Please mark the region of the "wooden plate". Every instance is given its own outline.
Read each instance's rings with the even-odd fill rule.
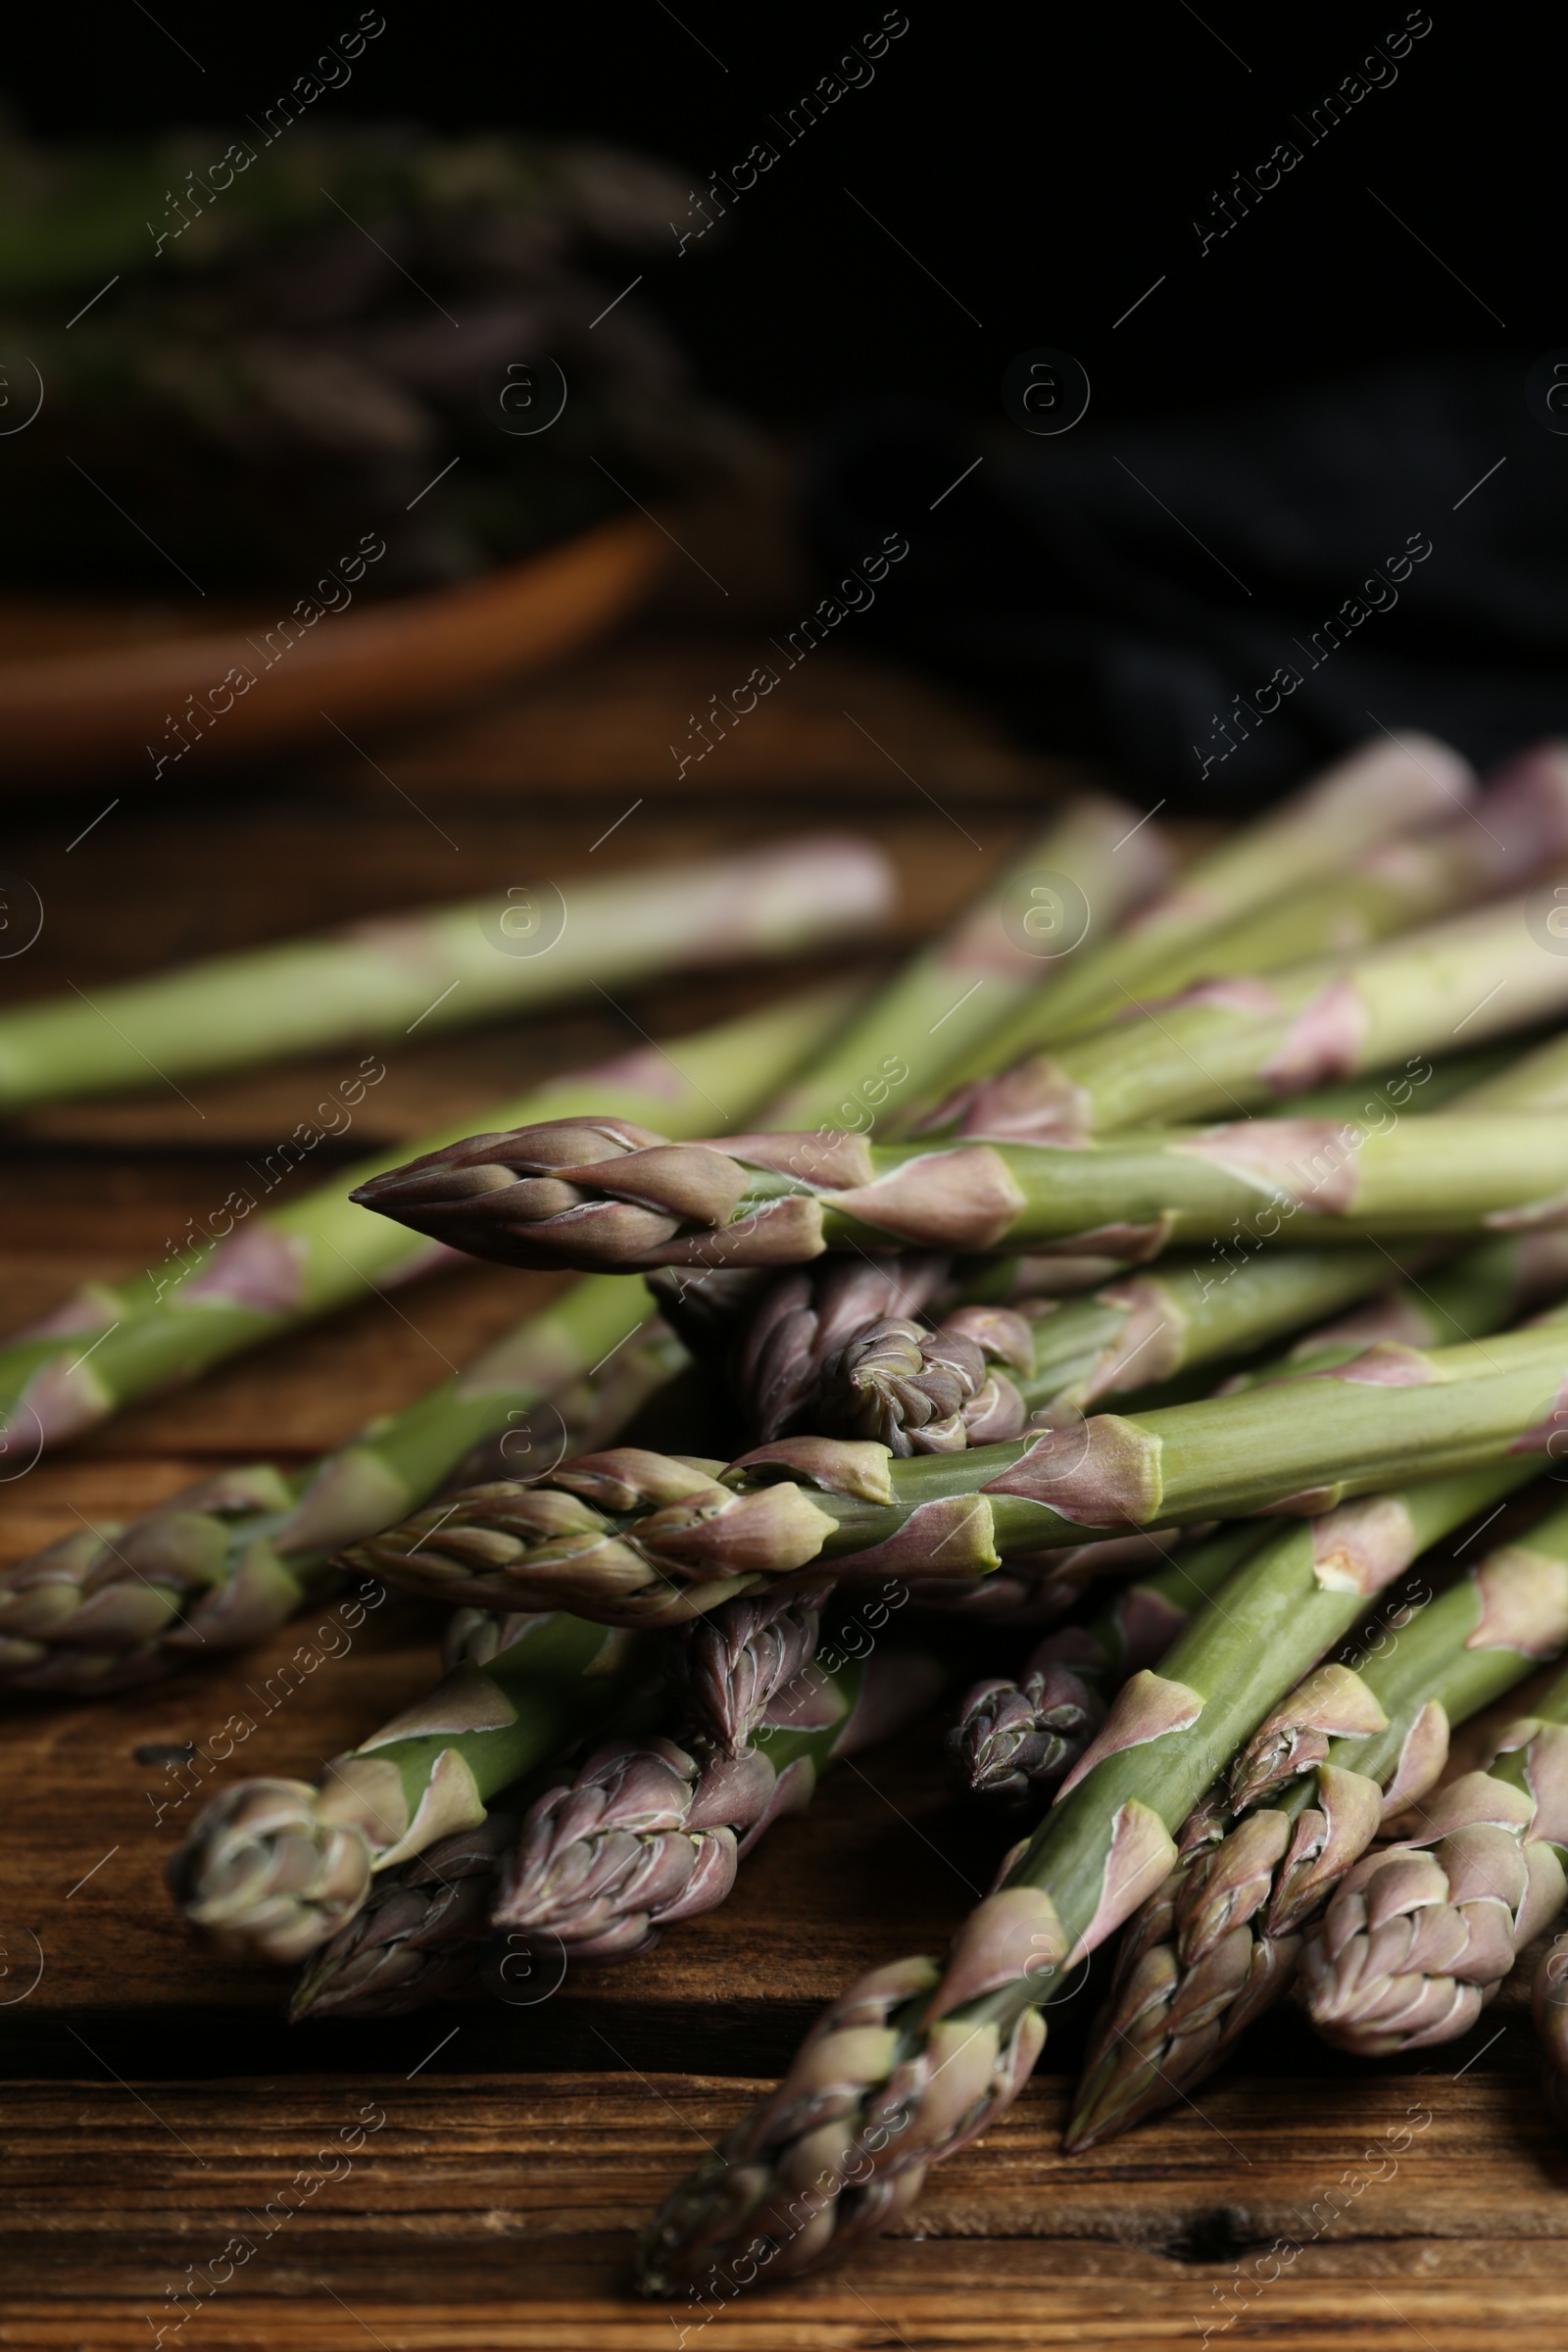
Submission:
[[[438,709],[492,681],[543,666],[603,633],[639,603],[664,559],[666,544],[649,521],[637,515],[598,527],[558,548],[471,582],[359,610],[327,613],[284,639],[274,609],[223,610],[199,633],[170,609],[70,603],[0,607],[0,779],[12,783],[141,772],[148,780],[180,781],[188,752],[232,759],[281,747],[320,729],[323,710],[345,727]]]

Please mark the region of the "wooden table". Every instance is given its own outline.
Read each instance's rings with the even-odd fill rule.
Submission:
[[[1472,2037],[1420,2068],[1348,2068],[1282,2019],[1176,2114],[1083,2160],[1057,2147],[1081,2021],[1065,2011],[1033,2087],[990,2140],[942,2168],[913,2223],[838,2273],[707,2316],[640,2305],[627,2292],[627,2231],[786,2057],[813,2009],[874,1958],[940,1945],[993,1868],[1000,1841],[945,1798],[927,1731],[828,1781],[810,1816],[776,1828],[726,1906],[621,1968],[584,1968],[538,2005],[462,2004],[376,2026],[285,2028],[277,1977],[219,1960],[184,1936],[160,1888],[161,1868],[196,1799],[155,1817],[172,1778],[156,1759],[249,1706],[297,1632],[251,1655],[91,1709],[33,1703],[0,1723],[6,1769],[0,2345],[228,2347],[570,2348],[1150,2347],[1210,2343],[1555,2352],[1568,2338],[1568,2159],[1538,2102],[1531,2040],[1514,1987]],[[248,778],[215,770],[164,799],[134,788],[81,840],[101,798],[16,813],[4,859],[44,895],[42,939],[3,975],[22,991],[84,988],[184,956],[519,878],[621,868],[824,822],[876,825],[905,880],[898,934],[910,939],[992,875],[1066,772],[1027,761],[958,706],[840,647],[820,651],[675,793],[669,750],[695,710],[759,658],[748,639],[693,630],[636,635],[461,723],[319,754]],[[550,1294],[549,1280],[478,1267],[368,1305],[121,1419],[0,1492],[0,1548],[14,1558],[91,1516],[131,1515],[213,1465],[257,1457],[293,1466],[421,1389]],[[122,1275],[161,1256],[188,1214],[223,1198],[243,1158],[290,1130],[345,1057],[19,1119],[0,1162],[7,1326],[42,1311],[84,1275]],[[416,1133],[626,1037],[612,1013],[578,1007],[529,1027],[398,1049],[344,1155]],[[435,1616],[395,1600],[247,1743],[246,1769],[308,1775],[425,1687],[435,1670]],[[633,1009],[661,1035],[785,986],[777,973],[651,987]],[[234,2240],[255,2249],[200,2306],[171,2294]],[[317,2154],[359,2119],[380,2118],[345,2170]],[[285,2224],[274,2202],[302,2171],[318,2185]]]

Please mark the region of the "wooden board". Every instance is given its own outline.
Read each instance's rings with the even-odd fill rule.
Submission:
[[[1517,1985],[1470,2038],[1419,2069],[1352,2068],[1278,2018],[1189,2107],[1108,2149],[1069,2163],[1057,2146],[1082,2018],[1064,2008],[1036,2083],[1004,2126],[938,2174],[914,2221],[842,2272],[717,2312],[671,2313],[629,2296],[626,2232],[779,2065],[819,2003],[872,1959],[939,1944],[991,1874],[1004,1834],[958,1812],[944,1792],[929,1726],[825,1782],[810,1817],[781,1824],[746,1868],[732,1902],[621,1968],[583,1968],[543,2001],[452,2005],[380,2026],[285,2028],[278,1977],[215,1959],[175,1925],[159,1875],[203,1788],[156,1759],[242,1715],[255,1724],[232,1769],[310,1774],[428,1684],[435,1663],[435,1613],[395,1599],[286,1697],[276,1672],[300,1636],[91,1709],[32,1704],[0,1720],[6,1801],[0,2066],[0,2346],[181,2347],[611,2348],[1151,2347],[1209,2343],[1553,2352],[1568,2338],[1568,2157],[1540,2106]],[[756,658],[742,640],[638,636],[444,730],[368,741],[375,769],[325,751],[315,764],[122,803],[79,840],[100,803],[18,815],[5,859],[44,893],[44,935],[0,975],[21,994],[95,984],[186,956],[528,875],[621,869],[817,823],[875,825],[906,885],[897,936],[911,939],[997,869],[1066,774],[1022,758],[953,702],[828,647],[752,727],[674,788],[668,747],[699,701]],[[368,1305],[124,1416],[0,1492],[0,1556],[14,1558],[91,1516],[129,1515],[216,1464],[264,1456],[294,1465],[418,1392],[551,1293],[550,1280],[478,1267]],[[332,1056],[240,1079],[40,1111],[13,1124],[0,1159],[0,1275],[8,1326],[47,1308],[73,1281],[137,1269],[230,1183],[229,1169],[302,1117],[337,1066]],[[576,1008],[528,1027],[400,1049],[343,1155],[408,1135],[626,1039],[613,1012]],[[662,985],[639,995],[635,1019],[661,1035],[775,992],[801,972]],[[383,2116],[344,2170],[319,2152],[364,2115]]]

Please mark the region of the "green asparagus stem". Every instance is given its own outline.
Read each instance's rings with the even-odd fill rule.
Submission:
[[[1344,1316],[1302,1334],[1284,1357],[1235,1376],[1233,1386],[1252,1385],[1276,1377],[1281,1369],[1322,1369],[1382,1342],[1428,1348],[1455,1345],[1485,1332],[1501,1329],[1568,1288],[1568,1232],[1549,1229],[1487,1241],[1433,1266],[1416,1253],[1417,1270]]]
[[[1342,1119],[1361,1117],[1372,1123],[1396,1105],[1427,1114],[1459,1099],[1483,1106],[1482,1087],[1535,1057],[1536,1049],[1522,1055],[1518,1039],[1494,1043],[1472,1052],[1448,1055],[1436,1062],[1416,1055],[1398,1066],[1344,1080],[1291,1097],[1291,1115]],[[1492,1103],[1490,1107],[1564,1108],[1559,1081],[1539,1102]]]
[[[1187,973],[1195,947],[1203,950],[1227,927],[1303,886],[1350,872],[1369,851],[1422,826],[1446,822],[1471,795],[1475,781],[1462,760],[1431,739],[1409,736],[1400,744],[1378,743],[1357,751],[1256,823],[1231,835],[1213,851],[1194,861],[1129,930],[1079,958],[1046,998],[1022,1006],[1009,1022],[989,1037],[976,1075],[1116,1015],[1130,996],[1162,991],[1169,972]]]
[[[533,1488],[504,1481],[414,1517],[348,1551],[348,1565],[424,1594],[495,1608],[564,1605],[616,1624],[681,1623],[755,1584],[832,1564],[836,1574],[915,1575],[965,1585],[994,1571],[1000,1559],[1149,1529],[1281,1509],[1311,1510],[1413,1477],[1465,1469],[1511,1454],[1524,1468],[1559,1437],[1554,1385],[1568,1369],[1568,1339],[1550,1316],[1522,1332],[1433,1352],[1380,1346],[1339,1366],[1221,1397],[1128,1415],[1102,1415],[1004,1445],[898,1459],[874,1442],[794,1438],[754,1449],[727,1469],[625,1447],[576,1460]]]
[[[869,1127],[886,1103],[883,1127],[906,1123],[917,1103],[1017,1003],[1034,997],[1066,967],[1080,922],[1108,929],[1169,871],[1169,854],[1153,827],[1137,827],[1137,812],[1117,800],[1089,794],[1032,841],[1006,872],[948,932],[911,959],[797,1085],[785,1089],[766,1124],[786,1129],[823,1123],[852,1130]],[[1048,906],[1033,905],[1028,894],[1033,877],[1049,875]],[[1034,919],[1040,939],[1026,927]]]
[[[1066,2145],[1079,2149],[1113,2135],[1172,2103],[1222,2063],[1247,2026],[1290,1988],[1305,1931],[1387,1819],[1425,1797],[1445,1766],[1449,1728],[1489,1705],[1568,1642],[1568,1509],[1559,1509],[1519,1544],[1499,1546],[1453,1588],[1415,1612],[1399,1611],[1356,1668],[1320,1668],[1291,1694],[1237,1755],[1227,1778],[1189,1818],[1179,1839],[1183,1860],[1129,1924],[1117,1956],[1116,1977],[1084,2070]]]
[[[343,1924],[363,1903],[373,1874],[483,1820],[486,1799],[607,1719],[648,1670],[635,1640],[559,1613],[539,1615],[509,1647],[481,1666],[469,1660],[358,1748],[331,1761],[315,1784],[275,1779],[242,1781],[211,1799],[168,1866],[168,1885],[185,1917],[229,1951],[285,1962],[300,1959]]]
[[[1550,1230],[1498,1237],[1433,1267],[1408,1250],[1420,1269],[1391,1285],[1389,1277],[1400,1257],[1384,1250],[1263,1252],[1217,1277],[1213,1264],[1136,1277],[1084,1300],[1067,1301],[1035,1329],[1034,1363],[1017,1385],[1032,1414],[1057,1402],[1085,1406],[1250,1350],[1341,1301],[1374,1295],[1367,1305],[1301,1335],[1284,1361],[1322,1363],[1331,1348],[1348,1354],[1385,1340],[1427,1348],[1455,1345],[1506,1326],[1568,1288],[1568,1232]],[[1247,1375],[1249,1386],[1275,1376],[1279,1366],[1266,1366]]]
[[[1052,1250],[1147,1260],[1168,1244],[1287,1239],[1319,1247],[1370,1236],[1436,1235],[1564,1222],[1568,1126],[1562,1114],[1450,1111],[1388,1124],[1381,1132],[1353,1123],[1251,1119],[1212,1128],[1146,1130],[1071,1147],[1047,1144],[869,1145],[857,1136],[754,1136],[683,1146],[614,1118],[562,1121],[451,1146],[361,1186],[352,1198],[419,1232],[497,1262],[611,1271],[677,1264],[732,1268],[808,1261],[828,1250],[954,1249],[973,1252]]]
[[[1345,1876],[1301,1949],[1299,1965],[1306,2006],[1318,2031],[1334,2043],[1364,2055],[1393,2055],[1449,2040],[1468,2030],[1497,1991],[1524,1946],[1550,1925],[1568,1893],[1568,1676],[1558,1675],[1528,1716],[1505,1730],[1490,1768],[1467,1774],[1419,1805],[1419,1834],[1366,1856]]]
[[[0,1109],[147,1084],[150,1065],[175,1081],[346,1043],[397,1040],[417,1017],[423,1033],[466,1027],[663,971],[796,955],[824,940],[864,931],[885,916],[893,892],[890,871],[880,853],[850,836],[809,838],[740,856],[525,892],[355,923],[332,934],[288,941],[97,991],[91,1005],[79,994],[14,1008],[0,1017]]]
[[[1331,958],[1200,985],[1179,999],[1029,1059],[961,1085],[922,1122],[920,1131],[957,1139],[1073,1141],[1137,1123],[1152,1124],[1271,1104],[1281,1098],[1410,1056],[1438,1054],[1560,1016],[1568,1001],[1568,960],[1533,935],[1529,897],[1508,899],[1348,958]]]
[[[393,1234],[347,1199],[349,1187],[399,1161],[396,1149],[340,1174],[289,1203],[269,1210],[233,1194],[216,1219],[225,1235],[118,1287],[89,1283],[44,1321],[0,1347],[0,1450],[13,1474],[49,1446],[92,1426],[137,1396],[195,1376],[228,1356],[448,1261],[446,1252]],[[669,1053],[648,1047],[590,1072],[553,1080],[521,1102],[497,1106],[496,1119],[512,1125],[519,1113],[580,1115],[587,1106],[617,1101],[629,1115],[657,1114],[687,1130],[710,1123],[715,1100],[745,1114],[843,1019],[847,994],[833,989],[679,1040]]]
[[[1549,1038],[1519,1058],[1511,1058],[1502,1069],[1478,1081],[1465,1095],[1465,1106],[1489,1114],[1526,1109],[1555,1114],[1568,1108],[1568,1031]]]
[[[0,1573],[0,1690],[91,1698],[160,1678],[185,1662],[254,1645],[319,1590],[332,1554],[344,1544],[391,1523],[429,1497],[483,1440],[503,1434],[505,1467],[523,1477],[578,1450],[613,1443],[646,1397],[688,1359],[671,1335],[654,1323],[638,1338],[647,1305],[636,1285],[614,1276],[586,1277],[434,1390],[296,1475],[260,1461],[203,1480],[124,1527],[85,1528]]]
[[[672,2196],[643,2242],[643,2284],[662,2294],[716,2276],[743,2250],[774,2278],[810,2268],[857,2236],[884,2229],[915,2200],[929,2166],[989,2128],[1025,2082],[1046,2036],[1042,2005],[1171,1870],[1173,1834],[1216,1770],[1425,1544],[1529,1476],[1533,1464],[1517,1457],[1344,1507],[1277,1536],[1245,1561],[1164,1655],[1161,1673],[1140,1672],[1124,1688],[1041,1826],[959,1932],[946,1963],[916,1958],[871,1972],[825,2013],[784,2082]]]
[[[1390,841],[1338,871],[1313,879],[1163,960],[1153,984],[1160,996],[1172,995],[1202,981],[1240,974],[1258,974],[1326,955],[1345,955],[1472,905],[1502,889],[1517,889],[1536,869],[1568,854],[1568,758],[1559,746],[1529,754],[1487,793],[1476,815],[1468,812],[1429,835]],[[1102,1019],[1115,1018],[1128,1004],[1105,1004]],[[1145,1003],[1151,994],[1148,982],[1134,992]]]

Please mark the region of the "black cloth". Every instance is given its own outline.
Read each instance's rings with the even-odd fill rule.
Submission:
[[[1534,420],[1525,403],[1525,364],[1464,361],[1401,369],[1200,419],[1096,429],[1092,417],[1059,438],[1034,440],[1010,424],[987,435],[952,417],[905,411],[858,415],[838,423],[815,452],[807,510],[815,552],[836,573],[896,529],[910,548],[856,629],[914,665],[940,672],[990,702],[1026,742],[1090,757],[1177,808],[1241,813],[1382,727],[1426,729],[1485,766],[1568,723],[1568,442]],[[984,463],[945,498],[939,495],[983,454]]]

